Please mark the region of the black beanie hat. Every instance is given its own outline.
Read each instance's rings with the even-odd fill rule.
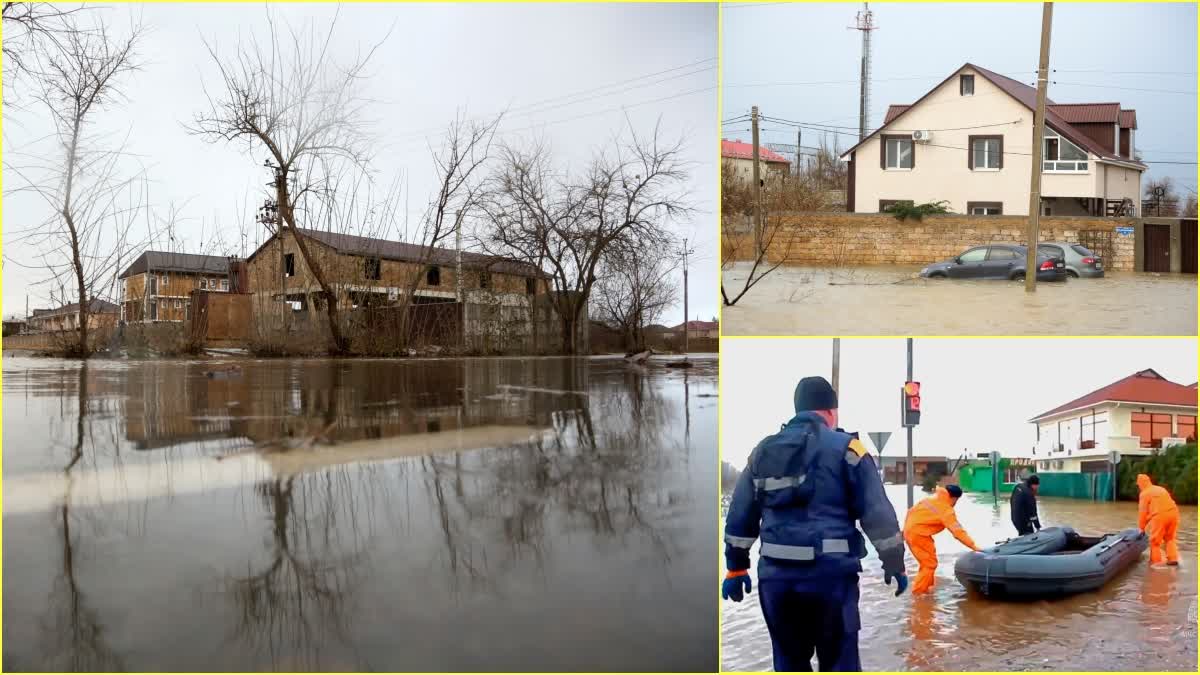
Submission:
[[[832,410],[838,408],[837,396],[829,382],[824,377],[805,377],[797,384],[794,395],[795,412],[800,412],[820,410]]]
[[[963,493],[961,488],[957,485],[948,485],[946,488],[948,492],[952,498],[957,498],[961,497]]]

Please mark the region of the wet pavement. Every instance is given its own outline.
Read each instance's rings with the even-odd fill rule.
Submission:
[[[3,670],[225,671],[236,670],[713,671],[717,665],[716,603],[709,561],[716,559],[716,358],[698,357],[690,372],[607,359],[93,361],[83,369],[78,362],[5,356],[3,360],[4,543]]]
[[[1108,272],[1103,279],[1077,279],[1039,284],[1035,294],[1025,294],[1022,283],[993,280],[930,280],[915,278],[921,267],[888,266],[847,268],[780,267],[757,284],[734,307],[722,307],[723,335],[1024,335],[1196,335],[1197,318],[1197,277],[1193,275],[1163,275]],[[740,263],[723,272],[727,290],[741,289],[750,266]]]
[[[1197,667],[1197,511],[1195,506],[1181,506],[1179,541],[1182,563],[1178,568],[1148,568],[1148,554],[1099,591],[1053,600],[1005,602],[968,594],[952,575],[956,557],[968,551],[946,531],[936,536],[939,558],[936,584],[930,597],[894,596],[894,587],[884,587],[879,560],[872,548],[860,580],[860,651],[864,671],[1195,671]],[[724,670],[771,671],[770,642],[755,592],[740,604],[722,602],[722,658]],[[1058,498],[1038,498],[1042,526],[1067,525],[1086,535],[1137,527],[1136,502],[1102,503]],[[964,528],[981,546],[1014,536],[1005,495],[994,505],[991,495],[966,494],[955,509]],[[905,486],[886,486],[902,523],[906,507]],[[916,573],[916,562],[906,553],[910,581]],[[928,496],[917,487],[915,501]]]

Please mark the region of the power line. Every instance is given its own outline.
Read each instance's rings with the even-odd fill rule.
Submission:
[[[801,123],[783,119],[763,115],[761,119],[777,123],[791,124],[797,126],[804,124],[832,129],[857,129],[857,127],[842,126],[813,123]],[[927,131],[952,131],[991,128],[1017,124],[1019,120],[1013,120],[1015,121],[980,125],[968,126],[951,128],[929,129],[923,129]],[[894,129],[894,131],[903,132],[909,132],[917,130],[915,129]]]
[[[1055,85],[1060,85],[1086,87],[1102,89],[1111,89],[1135,91],[1159,93],[1177,94],[1194,96],[1198,93],[1195,91],[1171,90],[1150,88],[1126,87],[1113,85],[1104,85],[1092,83],[1087,83],[1065,82],[1052,79],[1051,83]]]
[[[778,5],[793,4],[788,2],[777,2],[755,3],[725,2],[721,3],[722,8],[726,10],[768,6]]]

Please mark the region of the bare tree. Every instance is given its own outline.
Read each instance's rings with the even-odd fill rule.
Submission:
[[[693,212],[685,186],[689,173],[681,155],[681,142],[663,143],[658,126],[650,136],[643,139],[630,129],[628,141],[613,143],[615,150],[597,153],[581,176],[556,171],[548,148],[540,144],[527,149],[504,146],[498,170],[490,182],[487,199],[482,202],[483,224],[476,236],[486,251],[523,260],[541,269],[549,268],[554,292],[548,297],[560,323],[563,350],[570,355],[577,352],[581,317],[595,286],[605,258],[620,241],[633,242],[647,250],[661,249],[670,238],[666,225]]]
[[[27,75],[38,77],[43,76],[42,63],[46,55],[61,52],[69,47],[69,36],[82,30],[74,17],[85,9],[81,6],[72,8],[59,3],[39,2],[4,2],[0,10],[4,34],[2,45],[6,93],[5,104],[12,102],[12,85],[20,78]]]
[[[14,191],[35,193],[53,212],[49,219],[30,228],[7,231],[10,239],[42,249],[42,263],[61,287],[61,277],[70,275],[78,308],[77,315],[78,342],[64,351],[86,358],[93,349],[89,336],[92,301],[106,279],[110,296],[123,252],[128,250],[128,238],[138,214],[146,210],[145,192],[137,178],[119,177],[124,148],[97,148],[90,128],[105,108],[121,98],[120,81],[137,69],[134,50],[142,32],[136,27],[127,38],[115,39],[100,22],[93,29],[62,32],[60,48],[47,54],[38,97],[54,126],[54,137],[61,151],[47,160],[35,153],[15,152],[16,162],[6,161],[6,166],[26,182]]]
[[[1178,215],[1180,211],[1180,204],[1179,195],[1174,180],[1169,176],[1146,180],[1144,187],[1144,198],[1148,203],[1149,210],[1153,210],[1155,216],[1166,216],[1170,217]]]
[[[762,191],[762,247],[755,251],[752,218],[754,199],[752,186],[737,177],[734,167],[727,162],[722,164],[722,277],[721,294],[725,306],[735,305],[750,289],[771,273],[792,259],[791,242],[787,237],[785,218],[789,213],[818,210],[824,202],[824,196],[814,183],[803,178],[780,176],[767,180]],[[731,278],[736,264],[749,262],[748,275],[743,279]],[[736,285],[726,289],[725,280],[740,281],[740,289]]]
[[[306,264],[320,288],[335,353],[345,353],[349,345],[338,320],[338,297],[323,267],[299,229],[316,224],[297,221],[307,214],[296,208],[309,192],[321,192],[329,177],[321,169],[333,163],[367,169],[370,142],[363,111],[368,102],[356,89],[379,43],[346,64],[336,62],[330,52],[337,16],[321,34],[314,25],[303,31],[289,26],[281,33],[268,12],[269,40],[265,46],[254,40],[240,43],[231,57],[219,56],[216,46],[206,39],[205,44],[220,72],[221,91],[209,95],[209,109],[197,115],[190,131],[214,141],[247,142],[251,152],[264,148],[270,156],[266,163],[274,171],[274,199],[280,223],[293,237]]]
[[[594,293],[598,318],[610,327],[621,332],[626,350],[631,353],[644,350],[646,346],[644,328],[658,319],[666,309],[675,303],[679,296],[674,276],[678,268],[678,261],[670,252],[668,239],[664,248],[647,250],[633,241],[622,241],[607,255]]]

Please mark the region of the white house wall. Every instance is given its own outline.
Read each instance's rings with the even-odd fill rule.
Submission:
[[[1003,215],[1027,215],[1028,208],[1034,113],[972,69],[964,69],[961,74],[975,74],[975,95],[962,97],[959,92],[959,73],[952,77],[892,123],[882,134],[907,135],[914,130],[933,130],[930,143],[915,143],[915,164],[912,170],[885,170],[880,167],[880,137],[875,136],[856,150],[854,212],[877,213],[880,200],[912,200],[918,203],[947,201],[952,212],[967,213],[967,202],[1002,202]],[[1089,172],[1078,174],[1043,173],[1042,193],[1052,197],[1101,197],[1103,193],[1099,165],[1089,158]],[[1003,168],[997,171],[972,171],[968,167],[969,138],[973,135],[1003,135]],[[1135,179],[1123,177],[1125,170],[1110,166],[1109,198],[1138,197],[1138,186]],[[963,127],[985,127],[953,131],[942,131]]]

